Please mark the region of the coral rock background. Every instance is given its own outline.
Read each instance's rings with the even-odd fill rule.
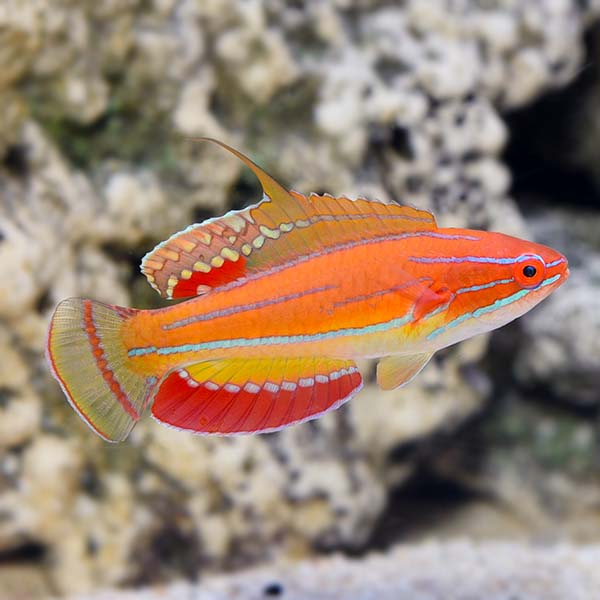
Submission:
[[[27,586],[31,595],[77,593],[112,586],[151,584],[243,567],[270,560],[305,558],[335,550],[356,554],[404,540],[461,536],[600,540],[600,488],[597,453],[600,364],[600,111],[599,0],[409,0],[393,3],[376,0],[154,0],[148,1],[2,0],[0,4],[0,585]],[[408,202],[434,211],[441,225],[496,229],[549,243],[566,253],[573,268],[570,283],[524,319],[489,338],[480,336],[440,354],[408,388],[383,394],[372,383],[352,403],[320,420],[264,436],[210,439],[174,432],[147,421],[139,424],[128,443],[112,447],[93,436],[73,414],[43,362],[46,329],[51,309],[65,296],[89,296],[112,304],[157,307],[160,301],[138,272],[139,260],[154,244],[190,223],[259,200],[260,190],[252,176],[220,150],[188,139],[196,135],[216,136],[240,148],[293,189]]]

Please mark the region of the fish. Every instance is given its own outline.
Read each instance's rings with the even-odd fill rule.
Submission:
[[[433,213],[409,205],[289,191],[240,151],[212,138],[199,138],[220,145],[249,166],[263,188],[262,200],[252,206],[192,225],[163,241],[142,259],[141,270],[152,287],[165,299],[182,301],[163,308],[143,310],[110,305],[84,298],[68,298],[58,303],[49,325],[46,354],[50,369],[72,407],[94,432],[109,442],[123,441],[147,410],[162,424],[193,433],[229,435],[271,432],[318,417],[341,406],[360,391],[364,382],[356,361],[360,359],[378,359],[376,381],[382,390],[393,390],[410,382],[425,366],[437,350],[502,326],[529,311],[569,278],[567,258],[552,248],[497,232],[438,227]]]

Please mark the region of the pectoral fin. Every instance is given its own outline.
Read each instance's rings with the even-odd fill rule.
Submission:
[[[433,353],[420,353],[409,355],[400,355],[388,356],[381,359],[377,366],[377,382],[381,389],[386,390],[391,390],[406,384],[421,371],[430,359]]]

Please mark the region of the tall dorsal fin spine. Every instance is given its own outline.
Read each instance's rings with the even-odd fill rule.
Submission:
[[[214,138],[200,136],[189,138],[194,141],[208,141],[216,144],[233,154],[249,167],[258,179],[263,189],[264,194],[266,198],[275,201],[284,198],[288,198],[291,193],[279,183],[271,176],[267,173],[252,160],[237,150],[225,143]]]
[[[289,233],[293,227],[297,227],[303,223],[310,224],[310,220],[305,218],[305,214],[294,195],[247,156],[222,141],[209,137],[199,136],[190,138],[196,141],[207,141],[217,144],[241,160],[254,173],[262,187],[263,195],[261,202],[248,208],[239,214],[250,223],[258,227],[260,235],[253,237],[252,242],[246,246],[248,252],[243,254],[247,256],[262,248],[267,239],[274,240],[280,240],[280,245],[286,246],[286,253],[294,254],[299,248],[290,244],[284,233]],[[255,221],[253,213],[259,206],[262,210],[260,214],[261,222]],[[312,247],[303,239],[304,250],[309,251]],[[273,210],[265,210],[265,204],[272,206]],[[232,213],[228,213],[223,219],[232,217]],[[281,217],[286,217],[283,223]],[[305,196],[298,195],[306,200]]]

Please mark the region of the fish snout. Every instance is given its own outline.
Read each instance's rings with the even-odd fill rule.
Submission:
[[[569,277],[570,273],[567,258],[562,254],[555,251],[552,255],[546,262],[546,277],[553,277],[560,276],[556,278],[562,285]]]

